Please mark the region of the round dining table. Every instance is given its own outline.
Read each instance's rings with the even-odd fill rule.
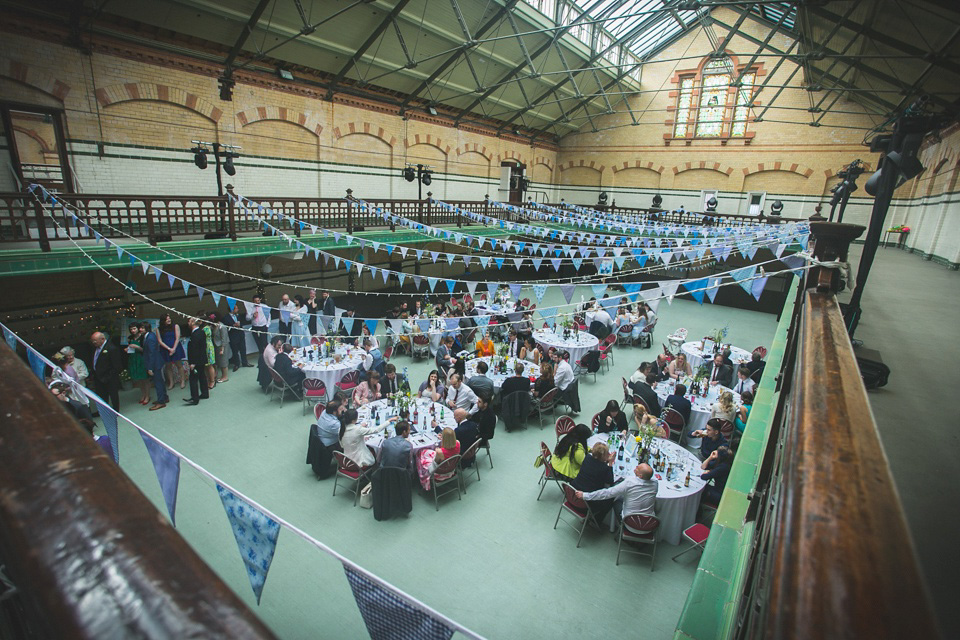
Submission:
[[[735,406],[739,406],[741,400],[739,394],[728,388],[718,385],[708,386],[708,391],[706,396],[686,394],[686,398],[691,401],[691,411],[689,420],[684,429],[686,446],[700,448],[700,438],[690,438],[686,435],[693,431],[705,429],[706,424],[710,417],[712,405],[717,402],[720,394],[724,391],[729,391],[733,394]],[[676,381],[670,378],[668,381],[658,382],[654,388],[662,406],[667,397],[674,393]],[[690,388],[688,378],[686,388]]]
[[[566,338],[561,334],[550,330],[538,330],[533,332],[533,338],[546,349],[550,347],[569,352],[571,367],[576,362],[582,359],[587,352],[598,349],[599,344],[598,337],[581,330],[577,335]]]
[[[694,370],[714,357],[711,353],[704,354],[702,348],[703,344],[702,341],[691,341],[681,344],[681,350],[686,356],[688,362]],[[751,358],[751,353],[741,348],[731,345],[731,353],[730,358],[734,366],[734,376],[739,365],[750,362]]]
[[[365,354],[363,349],[351,346],[340,345],[335,351],[335,355],[339,355],[339,363],[335,357],[323,357],[319,346],[304,347],[295,349],[290,355],[294,365],[302,369],[308,378],[318,379],[322,381],[328,390],[328,395],[332,396],[336,384],[350,371],[355,370],[361,365]]]
[[[657,532],[657,539],[673,545],[680,544],[682,532],[695,522],[701,492],[708,483],[700,478],[702,472],[698,458],[679,445],[667,439],[655,438],[651,447],[653,451],[659,450],[672,468],[669,477],[666,468],[662,471],[655,471],[653,478],[659,483],[655,506],[656,517],[661,521]],[[632,436],[628,436],[625,446],[624,461],[614,461],[614,477],[618,480],[633,474],[638,462],[636,454],[637,444]],[[588,442],[589,446],[601,441],[605,442],[611,437],[618,438],[606,433],[592,435]],[[689,486],[683,486],[687,472],[691,473]],[[617,452],[618,444],[614,442],[610,452]]]
[[[484,356],[467,360],[465,364],[465,380],[469,381],[470,378],[477,375],[477,366],[481,361],[486,363],[488,367],[486,376],[492,380],[495,388],[498,391],[506,379],[515,375],[514,366],[519,362],[524,363],[524,375],[530,379],[532,384],[538,379],[540,374],[540,367],[532,362],[511,357],[507,359],[507,373],[495,373],[493,370],[493,361],[500,362],[503,358],[496,356]]]
[[[416,398],[417,412],[417,421],[413,420],[412,409],[409,418],[411,426],[410,440],[415,456],[420,450],[439,446],[440,439],[431,425],[434,418],[441,429],[447,427],[455,429],[456,425],[452,410],[439,403],[434,403],[422,398]],[[358,425],[366,427],[377,421],[383,427],[381,431],[365,437],[368,446],[379,452],[384,440],[395,435],[395,422],[390,423],[390,418],[399,415],[399,408],[391,403],[389,399],[381,399],[358,407]],[[429,413],[432,404],[434,415]]]

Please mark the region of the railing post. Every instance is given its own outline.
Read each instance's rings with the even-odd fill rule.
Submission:
[[[428,191],[427,194],[426,204],[427,210],[427,224],[432,226],[432,206],[431,202],[432,198],[432,192]]]
[[[41,202],[37,198],[33,198],[33,206],[36,220],[38,239],[41,250],[45,252],[51,251],[49,240],[46,233],[44,217],[44,209]],[[69,227],[66,228],[66,233],[69,234]]]
[[[484,215],[485,217],[489,217],[489,208],[490,198],[489,194],[485,194],[484,199]]]
[[[299,222],[300,218],[299,214],[299,210],[298,201],[294,199],[293,208],[293,218],[298,221],[294,223],[294,230],[296,238],[301,236],[301,226]]]
[[[864,232],[865,226],[843,223],[813,222],[810,224],[812,240],[814,244],[813,255],[816,260],[823,262],[830,262],[835,261],[846,262],[848,254],[850,243]],[[822,266],[815,266],[810,269],[806,283],[806,288],[815,288],[821,292],[831,292],[836,293],[839,289],[840,269]]]
[[[226,185],[226,190],[228,194],[228,230],[229,236],[232,241],[237,241],[237,236],[235,219],[234,192],[234,187],[231,183]]]
[[[347,197],[347,202],[346,225],[346,229],[347,233],[352,233],[353,229],[352,224],[352,189],[346,189]]]
[[[155,222],[153,214],[152,202],[149,198],[145,198],[144,202],[145,206],[145,212],[147,220],[148,241],[153,247],[157,245],[155,226]]]

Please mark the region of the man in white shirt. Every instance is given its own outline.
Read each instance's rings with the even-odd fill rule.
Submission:
[[[289,340],[292,326],[291,313],[298,311],[297,305],[291,301],[288,294],[283,294],[281,298],[281,302],[278,308],[280,312],[279,325],[278,334],[283,336]]]
[[[593,316],[593,322],[600,322],[609,329],[611,328],[614,322],[609,313],[605,308],[601,307]]]
[[[568,353],[565,351],[556,351],[552,356],[555,366],[554,378],[555,386],[564,392],[573,381],[574,377],[573,371],[568,361]]]
[[[740,367],[737,371],[738,382],[733,386],[733,391],[738,394],[742,394],[747,391],[754,392],[755,382],[750,377],[750,371],[745,367]]]
[[[611,487],[591,492],[576,491],[577,498],[589,501],[615,498],[615,506],[619,507],[622,517],[633,515],[640,515],[655,516],[655,502],[658,490],[658,481],[653,478],[653,468],[647,464],[638,464],[634,471],[634,475],[627,478]]]
[[[251,322],[251,327],[254,339],[257,345],[259,353],[263,353],[267,346],[270,317],[269,307],[262,303],[262,298],[258,295],[253,295],[253,305],[248,305],[248,311],[245,316],[247,321]]]
[[[476,395],[471,388],[462,383],[462,376],[458,373],[452,373],[449,378],[446,393],[446,405],[452,409],[458,408],[467,410],[468,415],[472,415],[477,412],[478,408]]]

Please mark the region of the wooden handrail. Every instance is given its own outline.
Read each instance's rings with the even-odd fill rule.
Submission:
[[[822,267],[808,279],[808,289],[803,293],[798,349],[786,414],[779,499],[774,516],[771,547],[770,588],[764,637],[773,639],[818,638],[940,638],[914,553],[912,542],[837,300],[835,269]],[[862,226],[816,222],[812,227],[818,260],[845,260],[849,242],[863,232]]]
[[[108,637],[254,639],[274,638],[273,634],[215,574],[109,457],[97,446],[38,379],[9,348],[0,345],[0,397],[4,397],[4,409],[0,414],[0,552],[6,573],[18,590],[32,630],[38,637],[98,639]]]

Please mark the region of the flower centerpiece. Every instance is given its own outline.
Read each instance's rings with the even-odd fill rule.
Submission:
[[[709,375],[705,364],[701,364],[695,372],[689,387],[691,394],[696,395],[701,395],[706,396],[708,379]]]
[[[638,434],[635,438],[639,452],[638,457],[638,463],[643,463],[647,462],[649,455],[653,439],[661,435],[661,430],[659,422],[645,422],[639,426]]]
[[[729,330],[727,324],[723,328],[719,329],[715,329],[712,333],[714,340],[714,353],[718,353],[722,350],[722,346],[723,342],[726,338]]]
[[[559,323],[562,328],[562,335],[564,339],[568,339],[574,326],[576,326],[572,318],[568,317]]]

